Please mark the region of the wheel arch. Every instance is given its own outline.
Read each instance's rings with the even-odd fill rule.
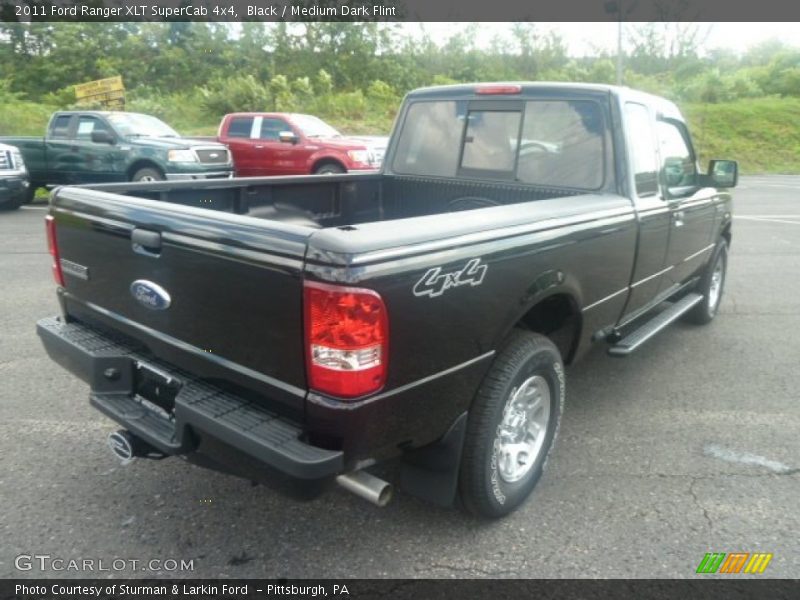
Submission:
[[[520,328],[547,336],[557,347],[566,365],[571,363],[576,354],[584,324],[581,308],[581,296],[580,289],[576,282],[565,276],[561,272],[557,272],[554,277],[560,283],[551,286],[529,297],[528,301],[520,303],[522,307],[507,323],[497,340],[495,347],[500,347],[515,328]],[[537,289],[543,278],[553,278],[554,274],[548,273],[538,278],[532,287]]]

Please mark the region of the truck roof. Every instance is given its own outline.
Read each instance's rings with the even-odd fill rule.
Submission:
[[[528,95],[538,95],[543,92],[556,93],[561,92],[591,94],[606,94],[618,97],[621,102],[629,101],[642,103],[650,106],[665,117],[683,120],[680,110],[674,103],[662,97],[633,89],[628,87],[605,84],[562,82],[480,82],[419,88],[408,93],[407,99],[411,100],[427,98],[431,99],[474,98],[478,87],[491,87],[518,86],[520,91],[506,94],[524,98]],[[487,100],[497,95],[486,95]]]

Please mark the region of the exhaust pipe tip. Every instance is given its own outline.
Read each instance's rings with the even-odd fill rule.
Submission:
[[[379,478],[365,471],[354,471],[354,472],[343,474],[336,477],[336,482],[342,487],[355,494],[380,507],[384,507],[390,502],[393,497],[393,487],[390,483]]]
[[[122,429],[109,433],[107,439],[107,444],[111,451],[121,462],[124,465],[130,464],[135,458],[140,457],[152,459],[156,460],[164,458],[166,455],[129,431]]]
[[[136,456],[135,448],[136,444],[136,440],[131,433],[125,430],[117,430],[109,434],[107,438],[107,445],[115,456],[124,464],[128,464],[134,460]]]

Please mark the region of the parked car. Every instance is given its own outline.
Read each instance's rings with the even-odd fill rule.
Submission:
[[[225,146],[215,142],[199,142],[183,138],[170,127],[155,117],[138,113],[91,111],[61,111],[52,115],[44,138],[28,137],[3,137],[0,141],[17,146],[25,159],[30,175],[32,195],[36,188],[48,185],[134,181],[184,180],[231,177],[233,170],[230,154]]]
[[[312,115],[289,113],[236,113],[225,115],[220,125],[217,139],[228,146],[233,154],[237,176],[247,177],[281,175],[322,174],[333,174],[354,171],[374,170],[380,167],[388,138],[376,136],[358,137],[344,136],[322,120]]]
[[[478,516],[499,517],[520,506],[540,479],[559,426],[566,391],[565,366],[600,344],[616,357],[630,354],[680,316],[700,325],[715,319],[722,296],[732,235],[731,187],[737,185],[737,163],[713,160],[707,173],[700,173],[688,128],[675,104],[658,97],[614,86],[534,83],[462,85],[421,89],[405,97],[381,172],[323,178],[303,176],[191,183],[176,190],[163,183],[61,187],[53,194],[47,227],[62,314],[38,322],[38,331],[50,357],[89,383],[91,403],[123,427],[108,438],[113,451],[123,459],[180,455],[190,461],[265,482],[290,481],[316,490],[333,481],[381,506],[391,496],[391,484],[364,469],[387,459],[400,456],[400,484],[407,491],[444,506],[460,503]]]
[[[27,170],[22,155],[16,147],[0,144],[0,210],[13,210],[18,208],[29,198],[30,188]]]

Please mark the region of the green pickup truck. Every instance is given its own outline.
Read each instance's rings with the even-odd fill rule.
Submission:
[[[22,154],[28,169],[31,184],[28,192],[30,199],[38,187],[50,185],[111,182],[208,179],[231,177],[233,172],[232,158],[228,148],[222,144],[183,138],[169,126],[153,116],[131,112],[65,111],[52,114],[45,138],[31,137],[2,137],[0,142],[16,146]]]

